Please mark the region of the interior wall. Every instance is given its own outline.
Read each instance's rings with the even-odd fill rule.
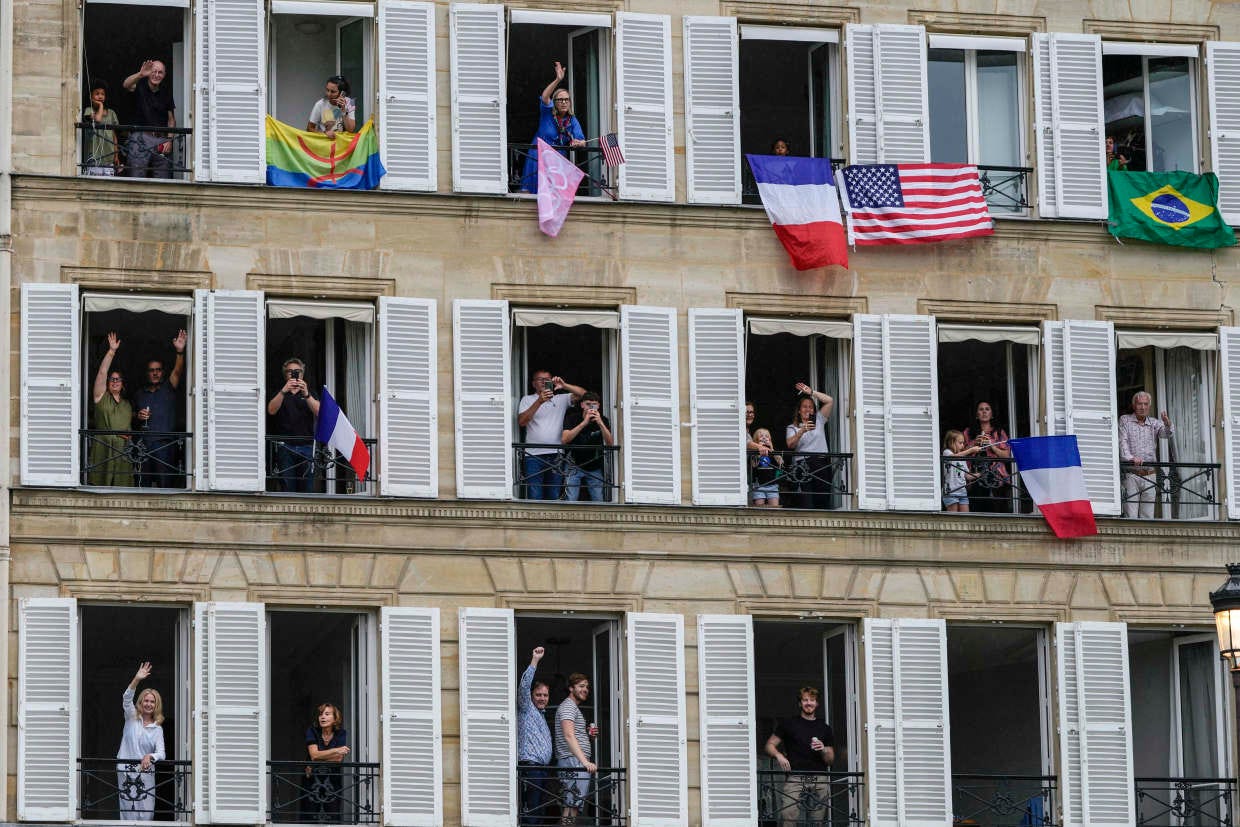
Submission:
[[[358,725],[358,700],[352,697],[352,678],[358,666],[353,661],[352,631],[358,616],[350,613],[274,611],[268,614],[269,642],[270,731],[269,754],[271,760],[299,760],[307,757],[305,733],[315,720],[317,706],[321,703],[333,703],[341,709],[353,761],[364,760],[366,746],[358,741],[365,728]]]
[[[764,746],[779,719],[799,715],[799,689],[803,686],[816,687],[825,696],[827,680],[823,636],[839,626],[832,623],[792,621],[755,621],[754,626],[755,716],[756,724],[755,754],[762,755]],[[846,721],[831,721],[838,747],[846,735]],[[828,719],[828,708],[835,704],[820,703],[818,715]]]
[[[789,155],[810,156],[812,148],[810,143],[809,52],[813,44],[785,41],[741,40],[739,54],[739,92],[741,112],[740,137],[742,153],[769,154],[774,140],[783,137],[789,144]]]
[[[328,16],[278,15],[271,15],[271,42],[274,56],[272,77],[270,83],[270,111],[277,119],[297,128],[304,128],[316,101],[323,96],[326,79],[336,73],[336,38],[335,27],[340,18]],[[296,29],[296,23],[303,22],[319,24],[323,28],[317,33],[306,34]]]
[[[1129,634],[1129,652],[1134,773],[1139,777],[1165,777],[1170,775],[1172,749],[1171,738],[1171,681],[1172,637],[1167,633],[1135,632]]]

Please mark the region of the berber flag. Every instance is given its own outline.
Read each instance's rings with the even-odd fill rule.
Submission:
[[[848,267],[847,248],[835,180],[829,159],[786,156],[746,155],[764,206],[776,234],[797,270],[807,270],[833,265]]]

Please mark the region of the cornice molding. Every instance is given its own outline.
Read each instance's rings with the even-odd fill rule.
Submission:
[[[949,602],[938,599],[930,599],[927,603],[929,617],[957,621],[975,621],[1018,624],[1035,623],[1040,625],[1055,622],[1063,622],[1070,619],[1071,611],[1067,605],[1019,603],[1006,604],[1000,603],[971,603]]]
[[[791,317],[838,317],[847,318],[856,313],[866,313],[868,305],[867,297],[850,297],[800,294],[794,295],[730,292],[725,293],[725,307],[740,309],[753,314],[772,314]]]
[[[1082,32],[1089,34],[1098,34],[1105,38],[1151,42],[1176,42],[1197,43],[1208,40],[1218,40],[1220,36],[1220,26],[1209,24],[1196,24],[1150,21],[1128,21],[1085,19],[1082,24]]]
[[[803,26],[840,26],[861,21],[861,11],[859,7],[836,6],[824,6],[803,2],[782,2],[778,0],[721,0],[719,15],[735,17],[742,23],[771,24],[787,24]]]
[[[1043,303],[1019,303],[962,301],[956,300],[919,299],[917,305],[919,313],[934,316],[941,321],[970,322],[1000,322],[1022,324],[1036,324],[1044,320],[1056,320],[1058,316],[1058,305]]]
[[[909,23],[924,25],[929,32],[941,32],[965,34],[990,35],[1026,36],[1033,32],[1046,32],[1046,18],[1041,16],[925,10],[909,10],[908,17]]]
[[[285,275],[261,273],[249,273],[246,277],[247,289],[263,291],[278,296],[288,296],[319,299],[355,299],[372,301],[381,296],[392,296],[396,295],[395,278],[376,278],[353,275],[331,276],[309,275]]]
[[[120,292],[138,291],[142,292],[179,293],[183,294],[196,289],[210,289],[216,285],[214,273],[207,271],[181,271],[120,268],[101,268],[70,266],[61,266],[61,279],[62,283],[74,283],[85,289],[96,289]]]
[[[149,604],[168,604],[210,601],[212,587],[208,582],[196,587],[179,584],[157,583],[136,585],[131,583],[120,584],[108,581],[85,581],[67,580],[60,584],[60,595],[97,602],[106,601]]]
[[[1216,310],[1203,310],[1183,308],[1133,307],[1098,305],[1095,311],[1097,320],[1110,321],[1118,326],[1146,329],[1174,329],[1212,331],[1220,326],[1230,326],[1233,321],[1233,310],[1221,307]]]
[[[640,595],[613,594],[600,596],[576,593],[572,594],[557,593],[544,596],[531,595],[527,593],[500,592],[495,595],[494,604],[497,608],[509,608],[517,611],[536,612],[551,612],[569,614],[615,613],[641,610],[642,600]]]
[[[517,304],[556,307],[595,307],[613,310],[621,304],[637,304],[637,288],[506,284],[492,284],[491,299],[506,300]]]

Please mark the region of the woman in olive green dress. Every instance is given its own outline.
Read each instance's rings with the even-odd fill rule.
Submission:
[[[133,416],[132,406],[124,396],[124,381],[120,372],[109,370],[120,344],[120,340],[115,332],[109,332],[107,336],[109,348],[101,362],[92,390],[94,429],[105,431],[127,431],[131,428]],[[88,476],[89,484],[103,486],[134,486],[134,467],[126,452],[129,436],[114,435],[96,435],[91,441],[89,453],[90,470]]]

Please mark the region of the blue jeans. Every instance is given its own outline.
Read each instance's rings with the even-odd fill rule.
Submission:
[[[552,825],[559,821],[559,814],[555,795],[553,770],[525,762],[518,762],[523,769],[521,776],[521,816],[519,824],[523,827],[538,827],[538,825]]]
[[[523,474],[526,484],[527,498],[534,500],[560,500],[562,479],[559,469],[559,452],[546,454],[526,455],[523,464]]]
[[[604,502],[609,500],[605,487],[605,482],[602,469],[583,470],[574,464],[569,464],[565,485],[567,494],[566,499],[571,502],[577,502],[583,480],[591,500],[597,502]]]
[[[314,448],[313,444],[294,444],[282,443],[277,446],[275,459],[277,475],[281,482],[284,490],[291,493],[310,493],[313,489],[314,462],[313,464]]]

